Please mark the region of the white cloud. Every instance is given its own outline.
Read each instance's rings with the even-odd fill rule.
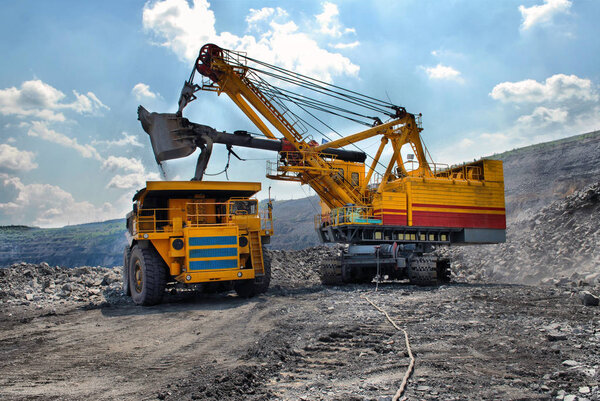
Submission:
[[[524,115],[518,118],[517,122],[523,124],[531,126],[544,126],[553,123],[563,123],[567,121],[568,114],[567,110],[561,108],[557,108],[551,109],[541,106],[535,109],[530,115]]]
[[[246,18],[246,22],[250,25],[256,24],[257,22],[266,20],[270,17],[275,13],[275,9],[270,7],[265,7],[260,9],[250,9],[248,14]],[[280,8],[277,9],[281,10]]]
[[[106,188],[129,189],[139,189],[145,186],[147,181],[153,181],[160,180],[160,176],[156,173],[130,173],[132,174],[121,175],[117,174],[111,179]]]
[[[542,83],[531,79],[515,82],[504,82],[495,86],[490,94],[493,99],[503,102],[509,102],[522,103],[559,102],[574,99],[578,99],[582,101],[598,101],[598,95],[589,79],[580,78],[575,75],[556,74],[548,78]]]
[[[77,202],[71,194],[57,186],[46,184],[23,184],[19,178],[10,176],[6,174],[0,174],[0,181],[6,189],[10,188],[18,192],[14,200],[4,203],[0,203],[0,210],[5,216],[4,220],[16,224],[32,224],[44,227],[55,227],[67,225],[105,220],[119,215],[106,203],[101,209],[86,201]]]
[[[159,174],[146,172],[140,159],[114,156],[110,156],[102,163],[102,168],[108,170],[121,170],[129,174],[115,174],[106,186],[107,188],[128,189],[138,189],[144,186],[147,180],[161,180]]]
[[[16,143],[16,139],[14,137],[10,137],[8,138],[7,138],[6,142],[9,143]]]
[[[80,114],[88,113],[89,114],[93,114],[101,109],[110,110],[110,108],[102,103],[93,92],[88,92],[84,95],[77,92],[78,91],[73,90],[73,94],[75,95],[77,100],[69,104],[60,105],[57,107],[62,108],[71,109],[75,111]]]
[[[598,102],[598,96],[589,80],[584,80],[575,76],[555,75],[540,83],[533,80],[522,81],[513,83],[507,82],[497,85],[490,94],[494,98],[512,106],[508,112],[513,114],[516,110],[520,115],[514,118],[513,123],[496,132],[476,133],[467,136],[453,148],[442,151],[440,161],[456,163],[460,161],[493,154],[537,143],[555,140],[600,129],[600,106]]]
[[[360,45],[360,42],[358,41],[353,41],[355,42],[345,43],[338,43],[334,45],[332,45],[333,48],[340,49],[349,49],[354,48]]]
[[[280,17],[285,17],[288,15],[286,11],[280,7],[274,8],[269,7],[265,7],[260,9],[250,9],[249,13],[246,17],[246,20],[249,30],[254,29],[260,29],[259,25],[264,23],[268,24],[269,20],[276,19]]]
[[[460,148],[461,147],[469,147],[475,144],[475,142],[469,138],[464,138],[460,140],[458,144]]]
[[[92,158],[98,160],[102,160],[96,149],[91,145],[87,144],[83,145],[78,143],[77,139],[72,138],[48,128],[46,122],[34,121],[31,127],[28,131],[28,136],[38,137],[51,142],[76,150],[79,154],[85,158]]]
[[[130,146],[143,147],[144,145],[139,142],[137,136],[128,134],[127,132],[122,132],[123,137],[119,139],[115,140],[93,140],[92,143],[94,145],[100,144],[110,146]]]
[[[337,5],[326,1],[323,5],[323,12],[315,16],[321,33],[337,38],[341,37],[344,33],[356,33],[354,28],[344,28],[339,19],[339,10]]]
[[[423,67],[429,79],[438,80],[451,80],[459,82],[462,82],[463,80],[460,72],[452,67],[443,65],[439,64],[434,67]]]
[[[317,78],[331,82],[334,76],[347,75],[354,76],[358,74],[359,67],[340,54],[330,52],[322,48],[310,35],[310,28],[305,33],[292,21],[288,19],[284,10],[250,10],[248,23],[258,30],[255,35],[239,36],[229,32],[217,32],[215,28],[215,16],[207,0],[194,0],[192,6],[186,0],[167,0],[146,4],[143,13],[143,27],[161,41],[160,45],[169,48],[187,64],[196,59],[200,46],[206,43],[215,43],[225,48],[245,51],[251,57]],[[257,25],[259,21],[264,28],[260,30]]]
[[[573,3],[569,0],[544,0],[544,4],[527,7],[520,5],[519,7],[523,20],[521,27],[524,31],[538,24],[543,24],[551,22],[555,15],[562,13],[567,13]]]
[[[28,171],[37,168],[38,166],[34,161],[35,155],[33,152],[20,150],[8,144],[0,144],[0,169],[8,169],[18,171]]]
[[[114,156],[110,156],[105,160],[103,161],[102,168],[104,169],[113,170],[120,169],[126,171],[138,173],[144,173],[144,168],[142,163],[139,159],[133,158],[122,157]]]
[[[109,109],[91,91],[84,95],[74,91],[75,100],[69,103],[64,102],[66,95],[59,90],[39,80],[30,80],[22,83],[20,88],[12,87],[4,89],[0,89],[0,113],[4,115],[14,115],[20,117],[32,117],[44,120],[53,121],[65,121],[66,119],[61,110],[71,110],[81,114],[91,114],[103,109]]]
[[[140,101],[144,99],[155,99],[160,96],[160,94],[152,92],[150,89],[149,85],[143,83],[139,83],[134,86],[132,90],[132,94],[135,96],[138,101]]]

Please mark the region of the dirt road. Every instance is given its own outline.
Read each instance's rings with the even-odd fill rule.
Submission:
[[[265,400],[269,399],[342,400],[387,400],[395,393],[408,364],[403,336],[360,296],[367,294],[407,330],[417,362],[406,393],[409,399],[469,400],[494,399],[504,400],[549,399],[566,393],[597,400],[600,362],[600,308],[583,306],[569,288],[454,284],[430,290],[399,284],[384,284],[376,294],[372,285],[327,288],[320,286],[292,290],[274,289],[266,295],[246,300],[230,294],[168,299],[164,305],[146,308],[129,305],[106,305],[89,310],[81,309],[23,315],[15,305],[0,311],[0,400],[69,399]]]

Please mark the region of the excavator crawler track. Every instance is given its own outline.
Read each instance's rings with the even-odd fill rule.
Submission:
[[[422,286],[434,286],[438,284],[438,277],[437,258],[433,256],[416,256],[411,260],[408,273],[411,284]]]
[[[321,264],[319,273],[322,285],[340,285],[344,284],[343,282],[341,260],[338,258],[325,258]]]

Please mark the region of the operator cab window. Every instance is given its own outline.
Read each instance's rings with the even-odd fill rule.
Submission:
[[[230,207],[230,214],[233,215],[255,215],[257,212],[257,202],[254,200],[237,200],[231,202]]]

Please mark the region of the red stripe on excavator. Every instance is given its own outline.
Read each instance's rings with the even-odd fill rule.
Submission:
[[[408,225],[407,216],[407,211],[403,209],[384,209],[382,210],[376,210],[374,213],[375,216],[381,216],[383,225]]]
[[[413,226],[438,227],[480,228],[506,229],[506,220],[504,214],[461,213],[445,212],[417,211],[413,211],[412,216]]]
[[[485,207],[475,206],[455,205],[451,205],[429,204],[421,204],[413,203],[413,207],[432,208],[456,209],[466,209],[477,210],[500,211],[505,211],[504,207],[500,208],[498,207]]]
[[[383,209],[383,213],[393,213],[406,214],[407,212],[407,210],[405,209]],[[377,210],[374,212],[377,213]]]

